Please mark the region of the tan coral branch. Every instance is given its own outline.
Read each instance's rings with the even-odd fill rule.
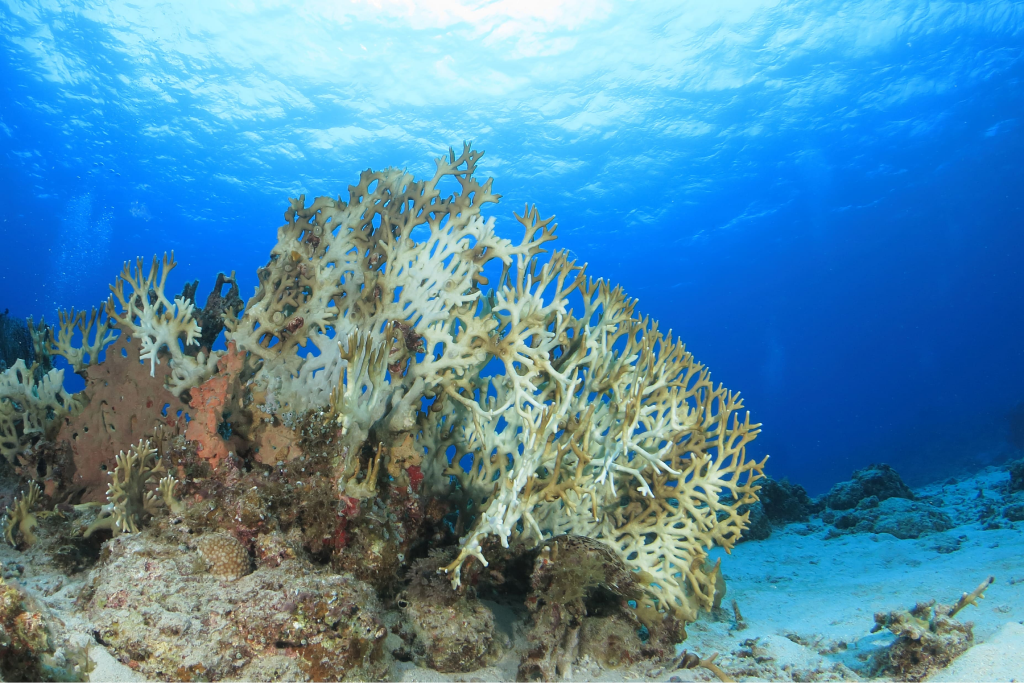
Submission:
[[[41,493],[39,486],[33,481],[29,483],[28,491],[23,491],[20,498],[15,498],[11,506],[6,509],[6,518],[4,526],[4,536],[7,542],[13,547],[17,547],[15,531],[19,532],[26,545],[32,546],[37,540],[33,530],[37,525],[37,519],[32,509],[38,501]]]
[[[949,613],[949,617],[953,617],[967,605],[972,605],[977,606],[977,600],[984,598],[984,592],[995,580],[994,576],[990,576],[985,580],[973,591],[969,594],[965,592],[957,602]]]

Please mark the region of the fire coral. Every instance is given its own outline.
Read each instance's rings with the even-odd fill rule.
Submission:
[[[366,170],[344,198],[292,199],[255,293],[239,314],[233,305],[198,311],[193,294],[172,298],[165,290],[174,256],[124,267],[106,307],[108,319],[138,342],[132,351],[168,395],[190,401],[195,413],[186,438],[198,438],[214,475],[201,484],[185,481],[196,499],[215,498],[245,474],[223,448],[228,410],[252,428],[235,451],[239,462],[266,469],[269,485],[238,494],[233,513],[259,530],[268,524],[257,500],[279,490],[270,507],[285,515],[285,501],[322,501],[289,518],[307,520],[311,548],[355,552],[332,539],[353,537],[377,576],[399,569],[411,544],[398,520],[428,520],[436,539],[444,539],[444,518],[460,539],[442,570],[457,588],[469,563],[487,563],[496,547],[534,547],[557,535],[584,536],[603,544],[635,573],[641,594],[636,601],[638,618],[652,626],[669,617],[686,623],[713,604],[716,577],[704,571],[707,549],[716,544],[730,550],[746,527],[765,462],[747,459],[746,447],[759,433],[738,395],[715,383],[679,340],[635,312],[636,301],[605,280],[590,278],[567,251],[545,249],[555,238],[555,224],[528,206],[516,219],[522,235],[517,241],[502,237],[481,211],[501,198],[475,176],[482,153],[467,145],[436,160],[436,173],[423,181],[400,169]],[[202,324],[223,324],[225,340],[242,362],[223,363],[224,353],[201,343]],[[353,532],[345,520],[363,509],[384,525]],[[273,434],[282,457],[258,449],[260,433]],[[143,469],[153,466],[145,444],[132,451]],[[87,355],[97,356],[108,334],[96,331]],[[81,315],[67,314],[61,325],[93,325]],[[71,336],[63,328],[59,342],[67,348]],[[345,503],[346,512],[323,511]],[[68,347],[68,359],[84,356]]]

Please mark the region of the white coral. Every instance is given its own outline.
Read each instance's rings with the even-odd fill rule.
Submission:
[[[38,382],[33,377],[34,365],[31,369],[20,359],[0,375],[0,452],[12,463],[16,454],[41,437],[45,437],[48,430],[58,426],[62,416],[75,413],[81,408],[80,400],[63,389],[64,369],[54,369],[42,376]]]
[[[166,385],[177,397],[185,390],[199,385],[213,373],[219,353],[206,354],[201,351],[195,358],[186,354],[183,347],[196,343],[202,330],[195,319],[193,301],[178,296],[172,302],[165,294],[166,279],[176,264],[173,253],[164,255],[162,262],[154,255],[148,274],[144,274],[144,260],[138,257],[133,273],[130,263],[125,263],[121,275],[111,289],[112,295],[107,304],[108,314],[141,340],[140,361],[150,361],[151,376],[155,376],[155,368],[163,354],[168,356],[170,371]]]
[[[229,321],[227,338],[261,361],[254,383],[293,411],[322,407],[328,394],[349,455],[338,484],[353,481],[366,438],[390,441],[412,434],[428,457],[423,460],[424,492],[459,497],[465,531],[459,556],[447,569],[457,585],[462,564],[472,557],[486,564],[482,541],[493,535],[503,543],[534,542],[569,532],[603,540],[649,580],[644,610],[689,619],[712,602],[715,580],[702,569],[706,549],[715,544],[730,549],[747,523],[739,508],[756,500],[756,483],[765,462],[747,461],[745,447],[759,432],[741,412],[739,396],[711,383],[707,370],[692,358],[680,341],[634,313],[635,302],[603,281],[585,278],[584,269],[560,250],[541,261],[544,245],[554,239],[554,224],[530,208],[517,218],[525,233],[518,243],[497,236],[493,220],[480,217],[481,207],[500,198],[473,177],[480,154],[467,147],[437,160],[435,176],[423,182],[398,169],[363,173],[346,200],[318,197],[307,208],[304,196],[292,201],[268,264],[259,271],[260,284],[240,320]],[[484,294],[484,266],[500,262],[502,273],[494,291]],[[460,191],[442,198],[439,183],[457,181]],[[451,476],[459,478],[458,491],[446,490]],[[494,360],[504,371],[496,374],[487,365]],[[428,411],[420,410],[424,399],[434,399]],[[470,458],[468,470],[457,463]],[[583,301],[577,313],[571,301]]]

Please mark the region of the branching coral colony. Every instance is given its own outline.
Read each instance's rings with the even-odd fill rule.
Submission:
[[[259,285],[243,311],[220,296],[220,278],[213,308],[197,309],[194,284],[177,298],[165,291],[174,256],[124,266],[103,312],[64,314],[44,346],[90,378],[105,349],[119,330],[118,355],[139,361],[129,373],[163,383],[165,397],[147,399],[151,413],[132,419],[133,430],[151,435],[162,423],[164,445],[141,442],[115,461],[112,454],[131,445],[110,431],[106,465],[117,473],[108,505],[90,528],[132,533],[156,510],[155,474],[165,466],[178,474],[186,515],[197,529],[226,528],[253,552],[273,525],[283,532],[299,530],[309,553],[336,568],[350,568],[378,586],[431,545],[452,543],[440,569],[456,588],[509,548],[532,548],[565,534],[602,541],[632,569],[643,594],[635,600],[637,617],[652,630],[667,617],[687,623],[713,604],[716,578],[704,551],[716,544],[730,550],[744,529],[764,463],[746,459],[745,449],[758,433],[737,394],[712,384],[708,371],[655,322],[637,315],[621,288],[584,276],[584,268],[559,249],[542,259],[556,227],[531,207],[517,218],[525,233],[519,242],[501,238],[480,210],[500,197],[473,176],[482,153],[468,147],[438,159],[435,176],[423,182],[398,169],[364,172],[346,200],[292,198],[268,264],[258,271]],[[3,453],[12,462],[63,424],[76,440],[77,414],[112,409],[109,403],[63,393],[59,369],[36,380],[22,363],[3,373],[0,413]],[[228,351],[212,350],[205,326],[223,324]],[[495,287],[487,292],[486,265],[502,270]],[[438,185],[454,180],[459,190],[444,198]],[[74,484],[55,495],[76,503]],[[166,492],[166,504],[180,512],[183,505]],[[99,464],[75,453],[76,466]],[[184,414],[196,417],[185,431]]]

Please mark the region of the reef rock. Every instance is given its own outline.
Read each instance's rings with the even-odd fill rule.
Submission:
[[[1002,516],[1010,522],[1017,522],[1024,521],[1024,502],[1020,502],[1018,503],[1013,503],[1003,508],[1002,512]]]
[[[768,516],[764,507],[759,501],[748,506],[744,506],[740,508],[740,513],[749,513],[748,526],[739,542],[764,540],[770,537],[773,530],[772,523]]]
[[[445,577],[436,571],[452,559],[445,554],[438,553],[414,563],[410,570],[411,581],[408,591],[398,600],[414,630],[413,653],[431,668],[442,673],[464,672],[479,669],[497,660],[503,652],[495,631],[494,613],[466,590],[453,591]]]
[[[765,514],[770,522],[774,524],[784,524],[794,522],[807,522],[813,509],[813,505],[806,490],[800,485],[791,483],[788,479],[775,480],[767,476],[761,483],[761,489],[758,494],[761,503]]]
[[[206,571],[206,560],[186,546],[156,539],[151,532],[117,537],[108,543],[109,555],[97,567],[78,601],[96,627],[95,637],[125,664],[149,678],[159,680],[264,680],[268,674],[291,680],[381,679],[388,674],[390,658],[382,645],[387,632],[383,624],[379,602],[372,588],[348,575],[330,574],[295,559],[286,559],[277,567],[263,566],[247,576],[230,581]]]
[[[37,611],[36,605],[14,585],[0,578],[0,681],[84,681],[91,668],[86,652],[83,648],[71,645],[64,637],[60,624],[42,611]],[[0,563],[0,575],[8,575],[7,569]]]
[[[1024,460],[1018,460],[1008,464],[1007,468],[1010,474],[1009,487],[1009,493],[1020,491],[1024,491]]]
[[[610,669],[644,659],[657,661],[674,652],[674,644],[686,637],[679,624],[670,616],[660,621],[656,612],[643,610],[633,611],[626,606],[642,594],[642,576],[629,570],[605,545],[588,538],[568,535],[554,538],[547,542],[536,558],[531,583],[533,590],[526,603],[532,615],[528,637],[530,648],[521,659],[517,674],[517,680],[553,680],[569,677],[575,663],[586,654]],[[647,629],[649,637],[645,644],[639,637],[641,626]],[[717,576],[717,568],[707,573]]]
[[[900,539],[908,539],[917,538],[925,534],[948,530],[954,526],[952,519],[945,513],[930,505],[901,498],[890,498],[880,502],[874,497],[862,500],[855,510],[837,515],[828,511],[822,516],[826,522],[833,523],[836,530],[854,533],[888,533]]]
[[[854,508],[864,499],[875,496],[880,502],[894,497],[914,500],[914,494],[893,468],[885,464],[873,464],[854,473],[852,480],[835,484],[827,496],[827,506],[834,510],[849,510]]]

